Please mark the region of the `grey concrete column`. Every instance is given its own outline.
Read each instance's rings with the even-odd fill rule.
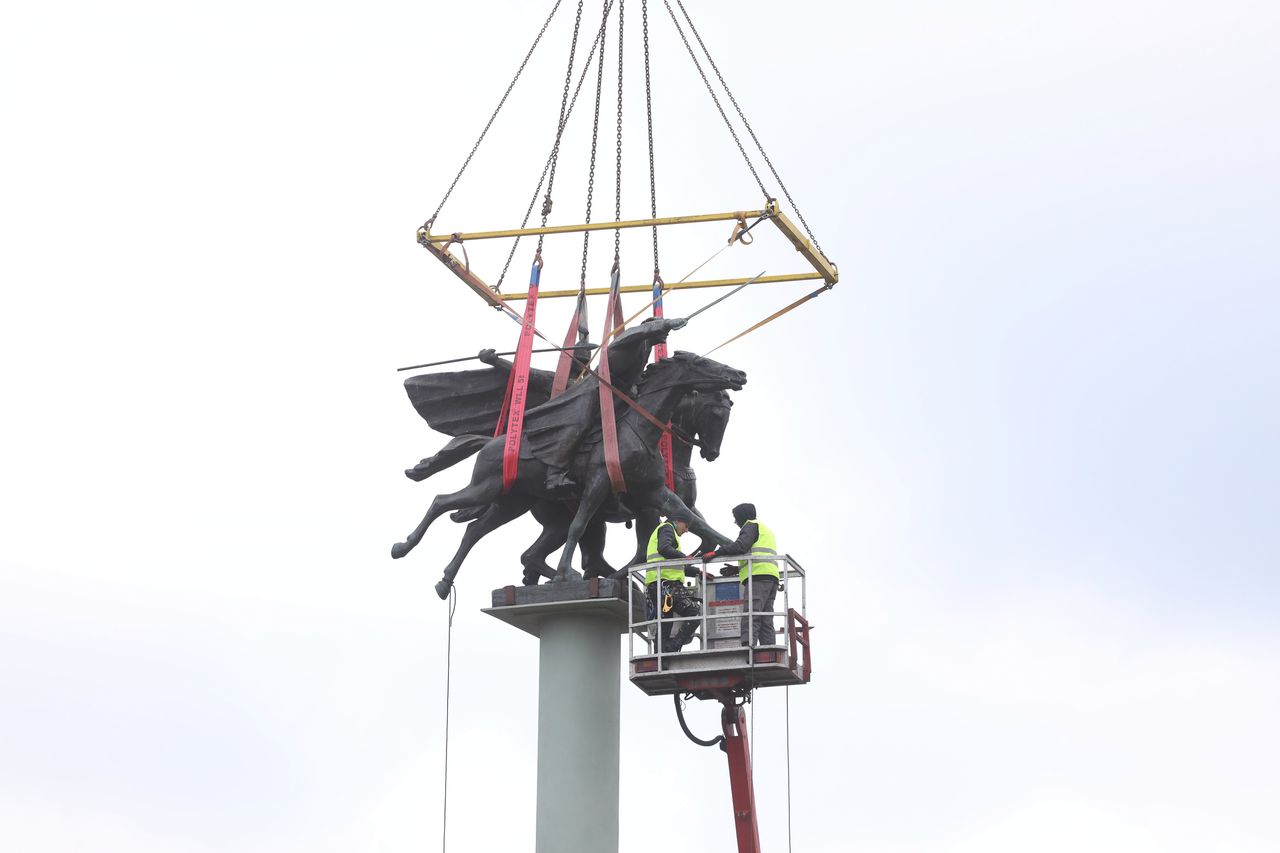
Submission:
[[[615,853],[618,849],[620,660],[618,619],[574,608],[566,608],[561,612],[542,617],[540,628],[540,663],[538,713],[538,743],[536,853]]]
[[[627,584],[621,581],[600,578],[494,589],[491,606],[483,611],[539,639],[538,751],[536,837],[536,853],[617,853],[618,847],[621,658],[619,642],[631,623],[644,619],[643,593],[628,606]]]

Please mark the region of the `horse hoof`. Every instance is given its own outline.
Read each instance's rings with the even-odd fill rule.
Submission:
[[[399,559],[406,555],[411,550],[411,546],[404,542],[398,542],[392,546],[391,555],[393,559]]]
[[[435,590],[439,598],[443,600],[448,598],[452,584],[451,580],[445,579],[441,579],[435,586]]]

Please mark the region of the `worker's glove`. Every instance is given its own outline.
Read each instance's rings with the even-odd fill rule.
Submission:
[[[739,572],[739,568],[731,565],[723,565],[720,570],[720,575],[723,577],[733,576]]]
[[[702,563],[706,563],[715,559],[716,559],[717,553],[714,549],[710,551],[707,551],[701,554]]]

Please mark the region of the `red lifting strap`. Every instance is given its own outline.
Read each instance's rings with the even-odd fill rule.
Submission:
[[[599,386],[601,421],[604,457],[613,492],[626,492],[625,479],[621,468],[615,415],[614,398],[611,382],[608,352],[608,345],[613,330],[622,326],[624,321],[621,308],[619,287],[620,275],[619,263],[616,259],[611,272],[611,283],[605,319],[605,329],[600,345],[601,354],[598,371],[601,382]]]
[[[585,296],[585,280],[578,294],[575,310],[566,333],[553,381],[549,398],[555,398],[567,389],[574,356],[572,349],[576,341],[585,341],[587,337],[587,312]]]
[[[517,478],[522,430],[526,404],[533,338],[535,333],[536,307],[542,260],[539,254],[533,262],[522,326],[512,370],[509,375],[503,410],[506,420],[506,436],[503,459],[503,492],[508,492]],[[502,424],[501,419],[498,428],[501,432]]]
[[[666,486],[674,492],[675,488],[673,465],[673,456],[672,435],[668,430],[661,433],[659,448],[664,461]],[[659,319],[663,318],[662,292],[665,286],[660,276],[655,275],[653,286],[653,316]],[[668,354],[666,343],[662,341],[655,344],[653,350],[653,358],[656,363],[666,358]]]

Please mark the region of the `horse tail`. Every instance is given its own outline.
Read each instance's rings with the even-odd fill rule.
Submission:
[[[479,452],[492,438],[481,435],[463,435],[451,439],[441,450],[431,457],[423,460],[412,468],[405,470],[405,475],[412,480],[419,482]]]

